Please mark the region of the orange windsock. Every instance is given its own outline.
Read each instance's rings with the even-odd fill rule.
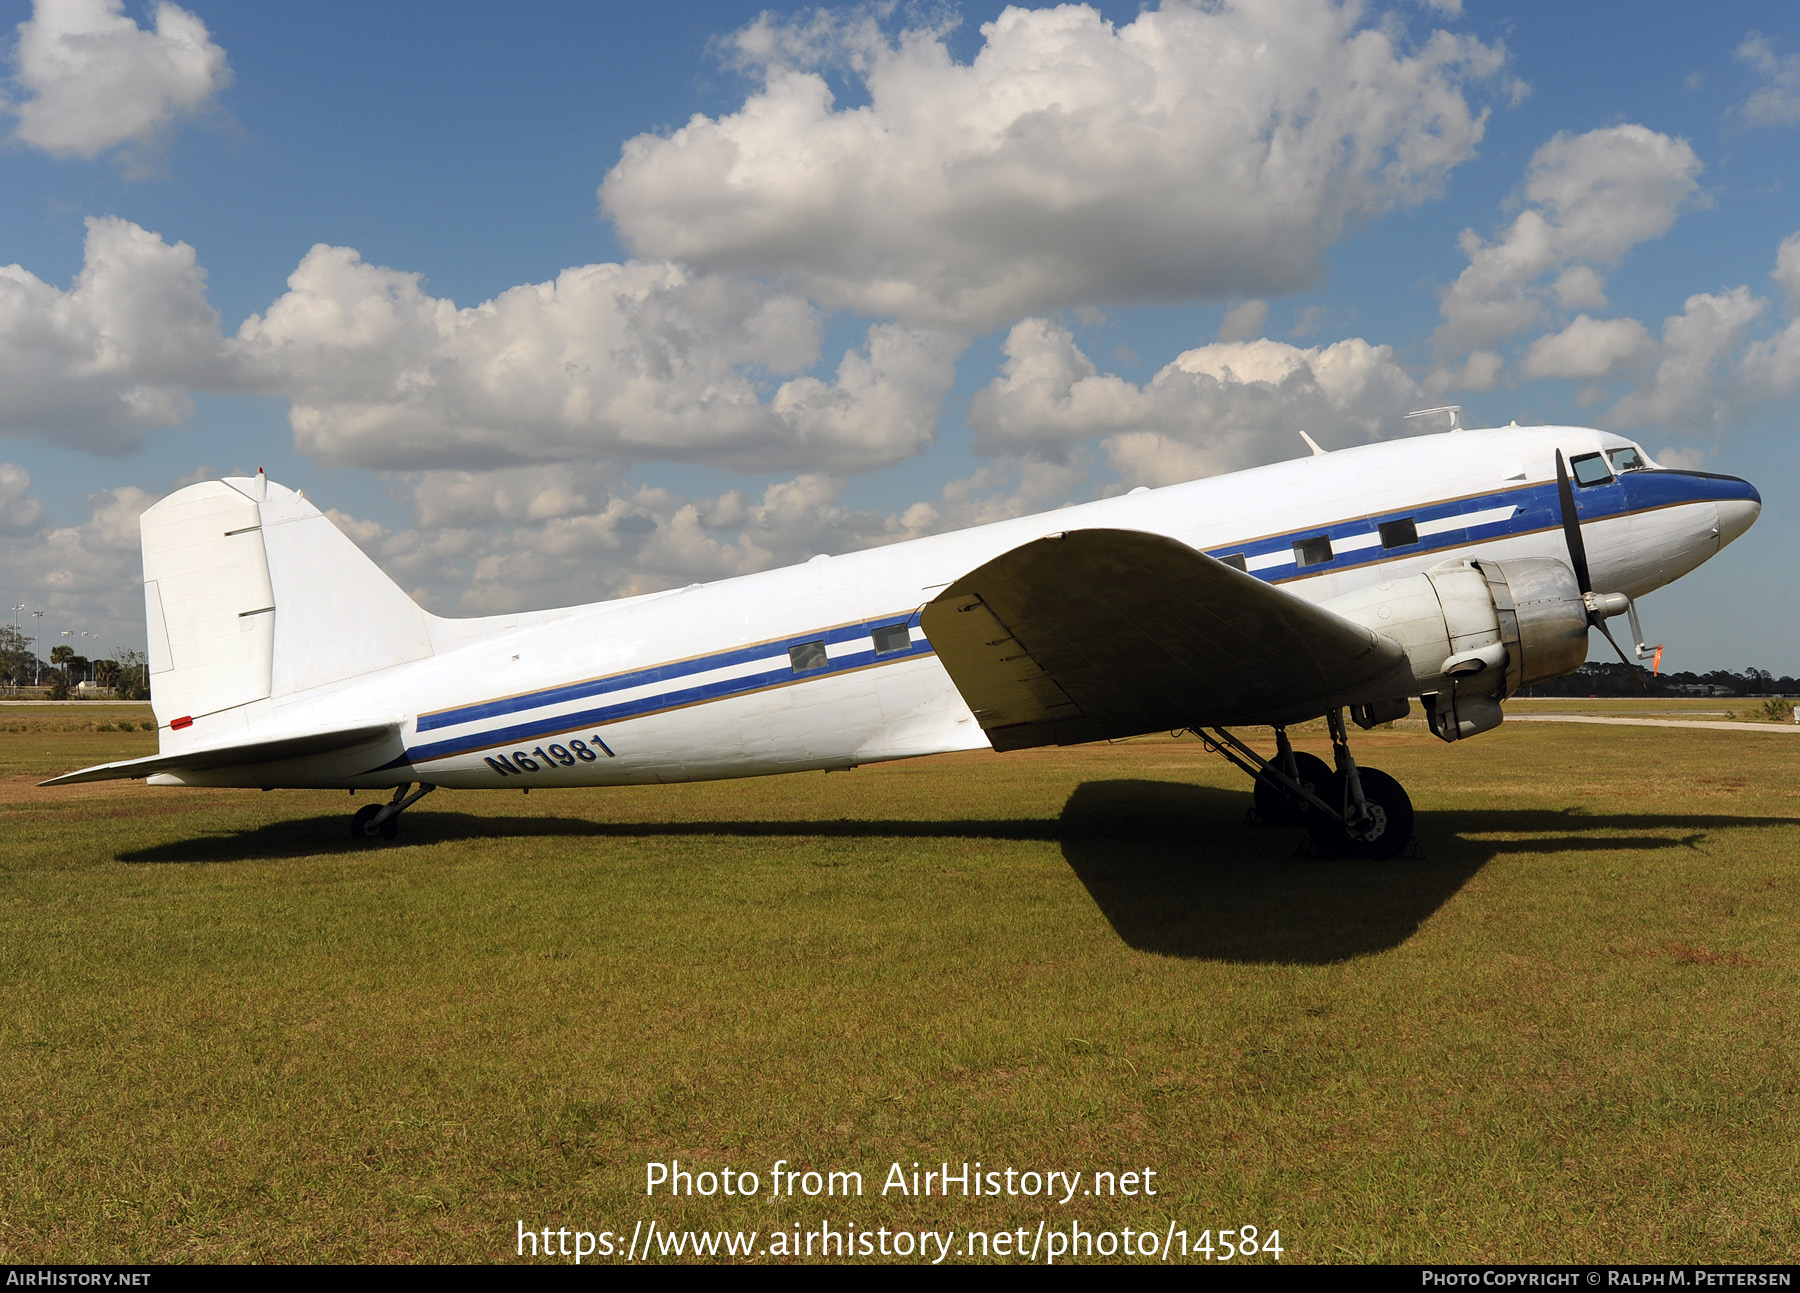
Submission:
[[[1655,653],[1653,659],[1653,677],[1658,675],[1663,651],[1663,647],[1660,643],[1655,649]]]

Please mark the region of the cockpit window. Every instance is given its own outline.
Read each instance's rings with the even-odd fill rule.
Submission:
[[[1639,451],[1634,447],[1610,450],[1607,455],[1615,472],[1621,473],[1648,469],[1648,464]]]
[[[1590,486],[1611,483],[1613,477],[1606,464],[1604,457],[1599,452],[1576,457],[1569,462],[1572,473],[1577,483],[1583,486]]]

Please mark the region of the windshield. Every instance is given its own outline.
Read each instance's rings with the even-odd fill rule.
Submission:
[[[1613,480],[1613,476],[1608,470],[1601,454],[1595,453],[1577,456],[1570,461],[1569,466],[1577,484],[1584,486],[1607,484]]]
[[[1609,450],[1607,455],[1612,464],[1614,471],[1620,473],[1648,469],[1649,465],[1640,451],[1635,447]]]

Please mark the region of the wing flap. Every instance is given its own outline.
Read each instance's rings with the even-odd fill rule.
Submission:
[[[264,764],[330,753],[397,735],[399,724],[391,722],[330,731],[304,733],[100,765],[65,774],[38,784],[47,787],[110,780],[137,779],[164,772],[193,771]]]
[[[1193,726],[1283,721],[1322,713],[1328,699],[1403,678],[1405,657],[1397,643],[1166,537],[1131,530],[1076,530],[1027,543],[971,571],[924,608],[921,622],[938,656],[997,750],[1075,743]]]

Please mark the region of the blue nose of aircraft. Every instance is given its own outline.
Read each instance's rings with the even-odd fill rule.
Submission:
[[[1735,476],[1695,471],[1660,469],[1625,473],[1621,479],[1629,506],[1635,510],[1691,503],[1712,502],[1716,513],[1720,548],[1744,534],[1759,516],[1762,501],[1759,491],[1749,482]]]
[[[1716,500],[1721,548],[1746,532],[1758,517],[1761,507],[1761,497],[1755,487],[1748,482],[1735,477],[1723,477],[1718,479],[1721,485],[1736,486],[1736,491],[1726,490]]]

